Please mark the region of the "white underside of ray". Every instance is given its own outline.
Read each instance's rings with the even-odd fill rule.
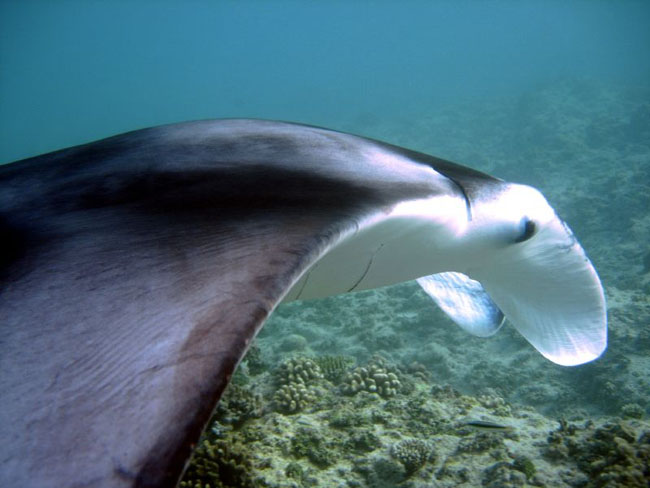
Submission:
[[[457,258],[456,241],[466,225],[466,207],[464,199],[455,196],[446,195],[402,203],[384,212],[374,214],[359,222],[357,228],[342,237],[338,243],[324,254],[296,283],[285,297],[284,301],[318,298],[357,290],[370,289],[415,279],[426,273],[434,273],[446,270]]]
[[[501,312],[530,343],[552,362],[567,366],[585,363],[600,356],[607,346],[606,306],[600,280],[582,248],[566,225],[560,220],[541,194],[530,187],[504,184],[503,193],[474,205],[472,221],[467,220],[466,200],[456,196],[446,195],[408,202],[368,217],[330,249],[297,281],[283,300],[307,299],[378,287],[445,272],[463,273],[421,280],[428,292],[448,315],[468,332],[486,337],[497,331],[501,323]],[[522,234],[522,218],[535,221],[535,234],[521,243],[516,239]]]
[[[477,227],[489,228],[491,222],[517,221],[524,216],[535,223],[535,233],[527,240],[494,247],[491,252],[485,251],[486,258],[469,266],[465,274],[478,281],[515,328],[545,357],[558,364],[568,366],[581,364],[598,358],[607,347],[607,323],[605,299],[601,283],[590,261],[569,228],[556,214],[538,190],[522,185],[508,185],[503,193],[485,201],[477,210]]]
[[[420,278],[416,281],[422,288],[447,315],[457,324],[467,332],[480,337],[488,337],[496,333],[504,323],[504,315],[478,282],[461,273],[453,272],[446,272]]]
[[[548,359],[558,364],[568,366],[581,364],[598,358],[606,348],[607,342],[606,308],[603,290],[596,272],[579,244],[559,219],[553,225],[541,230],[531,241],[514,247],[503,253],[482,269],[474,270],[473,277],[479,280],[489,295],[521,334]]]

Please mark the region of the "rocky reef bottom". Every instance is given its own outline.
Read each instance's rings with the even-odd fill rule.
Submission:
[[[650,482],[650,423],[642,419],[643,412],[628,411],[623,418],[610,417],[596,420],[586,418],[554,419],[542,415],[531,408],[512,405],[496,394],[464,395],[450,386],[435,384],[424,369],[415,364],[408,368],[401,368],[376,355],[362,366],[343,356],[294,356],[273,367],[258,367],[254,348],[244,366],[240,368],[202,439],[180,486],[185,488],[250,487],[296,488],[308,487],[409,488],[473,486],[494,487],[648,487]]]

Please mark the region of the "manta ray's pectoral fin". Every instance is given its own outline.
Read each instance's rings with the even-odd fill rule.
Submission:
[[[598,358],[607,347],[607,324],[605,300],[601,283],[591,263],[569,230],[558,218],[529,241],[511,244],[486,265],[473,270],[472,274],[478,281],[460,273],[448,272],[420,278],[418,282],[448,316],[465,330],[477,336],[486,337],[498,332],[505,318],[545,357],[555,363],[566,366],[582,364]]]
[[[546,358],[560,365],[569,366],[582,364],[598,358],[607,347],[607,321],[605,300],[602,286],[596,272],[581,246],[568,231],[558,218],[556,229],[544,229],[533,239],[525,243],[513,245],[508,253],[504,253],[503,260],[497,260],[475,275],[492,299],[518,331]],[[560,232],[565,234],[563,239],[559,237]]]
[[[99,192],[106,179],[92,174],[84,179],[70,169],[80,156],[58,160],[59,174],[80,179],[67,187],[81,195],[58,199],[46,193],[35,206],[23,205],[2,223],[1,234],[11,242],[19,242],[22,251],[1,262],[0,311],[0,439],[0,486],[174,487],[224,388],[263,322],[303,272],[364,212],[363,203],[326,204],[286,200],[288,182],[277,198],[263,194],[268,175],[254,196],[266,204],[254,205],[238,197],[233,170],[225,184],[222,173],[148,173],[144,182],[135,174],[108,195]],[[15,176],[5,168],[6,189],[39,172],[49,161],[36,159]],[[306,183],[301,180],[293,198],[300,199]],[[314,191],[308,187],[303,193],[309,197]],[[270,192],[280,185],[269,184]]]
[[[501,327],[504,321],[504,315],[478,282],[461,273],[453,272],[446,272],[420,278],[416,281],[422,288],[453,321],[467,332],[480,337],[488,337],[496,333]]]

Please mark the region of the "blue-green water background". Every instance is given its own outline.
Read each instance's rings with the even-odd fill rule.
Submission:
[[[627,84],[646,83],[650,75],[650,3],[589,1],[478,2],[262,1],[246,2],[224,1],[1,1],[0,6],[0,161],[6,162],[137,128],[190,119],[225,117],[256,117],[293,120],[334,127],[351,126],[351,119],[370,116],[397,122],[396,127],[408,132],[409,121],[459,100],[517,94],[560,77],[586,77]],[[360,123],[353,127],[358,132],[373,133]]]

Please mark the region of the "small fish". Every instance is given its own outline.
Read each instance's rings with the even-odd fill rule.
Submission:
[[[513,426],[501,424],[489,421],[472,419],[463,422],[463,426],[471,427],[478,430],[489,431],[505,431],[512,430]]]

